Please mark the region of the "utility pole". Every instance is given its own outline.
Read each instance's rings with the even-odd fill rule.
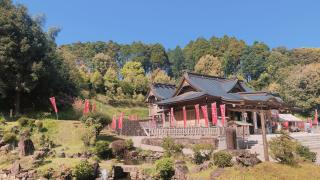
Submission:
[[[261,121],[262,135],[263,145],[264,151],[264,155],[265,161],[269,161],[268,145],[266,134],[265,119],[265,114],[264,110],[261,110],[260,113],[261,117]]]

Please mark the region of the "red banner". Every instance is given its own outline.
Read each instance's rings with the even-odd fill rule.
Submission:
[[[185,106],[183,106],[183,116],[184,124],[184,128],[186,128],[186,125],[187,121],[186,123],[187,119],[187,114]]]
[[[211,105],[212,111],[212,121],[213,125],[217,125],[217,118],[218,120],[217,112],[217,108],[216,103],[212,103]]]
[[[195,105],[196,119],[196,125],[199,125],[200,121],[200,117],[199,104],[197,104]]]
[[[111,127],[114,131],[117,127],[115,126],[117,125],[116,122],[116,115],[113,115]]]
[[[205,105],[203,106],[201,106],[202,111],[205,121],[206,127],[210,126],[208,124],[208,119],[207,106]]]
[[[124,114],[122,111],[119,117],[118,125],[118,129],[122,129],[123,122]]]
[[[170,121],[170,127],[173,127],[174,125],[174,110],[175,109],[171,108]]]
[[[55,113],[59,112],[58,111],[56,104],[56,102],[55,97],[50,97],[50,99],[49,97],[50,101]]]
[[[318,125],[318,112],[316,108],[314,118],[314,124]]]
[[[162,116],[162,122],[163,126],[162,124],[163,128],[165,125],[165,113],[163,111]]]
[[[221,121],[223,128],[225,125],[225,104],[221,105],[220,104],[221,117]]]
[[[90,103],[88,99],[85,99],[84,107],[83,114],[85,115],[89,113],[89,111]]]

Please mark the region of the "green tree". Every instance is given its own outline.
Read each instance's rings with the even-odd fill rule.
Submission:
[[[119,81],[117,71],[115,69],[111,68],[109,68],[105,74],[103,78],[104,82],[105,89],[107,93],[107,95],[109,95],[111,97],[116,94],[116,90],[119,85]]]
[[[123,77],[123,81],[127,84],[133,87],[134,91],[135,94],[145,93],[147,88],[147,78],[145,77],[145,73],[141,63],[139,62],[129,61],[131,62],[127,62],[121,70],[121,73]],[[125,91],[125,90],[123,87],[122,89]]]
[[[165,71],[158,68],[159,69],[154,70],[151,75],[150,80],[153,83],[159,83],[170,84],[174,84],[174,81],[169,77]]]
[[[96,91],[101,92],[103,88],[103,79],[101,74],[99,73],[101,72],[96,71],[91,75],[90,80],[90,81],[93,87]]]
[[[184,66],[185,60],[182,49],[178,46],[175,49],[171,50],[168,51],[169,63],[170,61],[172,72],[174,77],[177,78],[181,76],[182,72],[185,68],[185,64]]]
[[[101,74],[105,74],[106,71],[110,68],[116,68],[116,64],[114,60],[114,59],[111,58],[111,56],[101,53],[98,53],[93,57],[92,62],[95,70],[99,72]]]
[[[158,44],[151,45],[150,48],[150,61],[152,65],[152,70],[157,69],[155,68],[160,68],[165,69],[163,68],[169,67],[169,63],[168,56],[164,48],[161,44],[157,43]]]
[[[314,63],[307,65],[299,65],[295,66],[288,71],[284,80],[281,84],[281,94],[286,102],[293,106],[301,107],[304,113],[310,112],[316,108],[320,108],[320,80],[319,82],[320,76],[320,63]]]
[[[200,58],[201,57],[204,55],[208,54],[212,54],[210,52],[211,48],[210,44],[206,39],[202,38],[199,38],[195,41],[190,41],[183,50],[184,51],[185,63],[187,69],[189,70],[193,70],[195,65]]]
[[[195,71],[199,73],[204,74],[216,76],[221,76],[223,75],[223,71],[222,69],[220,60],[218,58],[211,55],[205,55],[201,57],[195,67]]]

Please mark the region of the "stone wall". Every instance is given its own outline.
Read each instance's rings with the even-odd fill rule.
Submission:
[[[139,122],[140,121],[133,121],[125,120],[124,122],[123,120],[122,130],[118,129],[117,130],[118,134],[129,136],[144,136],[146,135],[144,131]]]
[[[177,143],[181,144],[185,147],[192,147],[192,145],[197,144],[211,144],[215,147],[218,147],[219,140],[216,138],[173,138],[174,142]],[[163,140],[163,138],[145,138],[140,142],[143,144],[157,146],[161,146],[161,144]]]

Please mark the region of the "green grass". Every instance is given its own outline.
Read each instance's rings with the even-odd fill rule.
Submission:
[[[275,163],[269,162],[265,162],[255,166],[251,168],[246,168],[234,167],[226,168],[222,175],[216,179],[227,180],[231,179],[236,180],[254,180],[258,179],[267,180],[298,180],[303,179],[314,180],[320,178],[320,167],[310,163],[301,163],[299,167],[293,167],[286,165]]]

